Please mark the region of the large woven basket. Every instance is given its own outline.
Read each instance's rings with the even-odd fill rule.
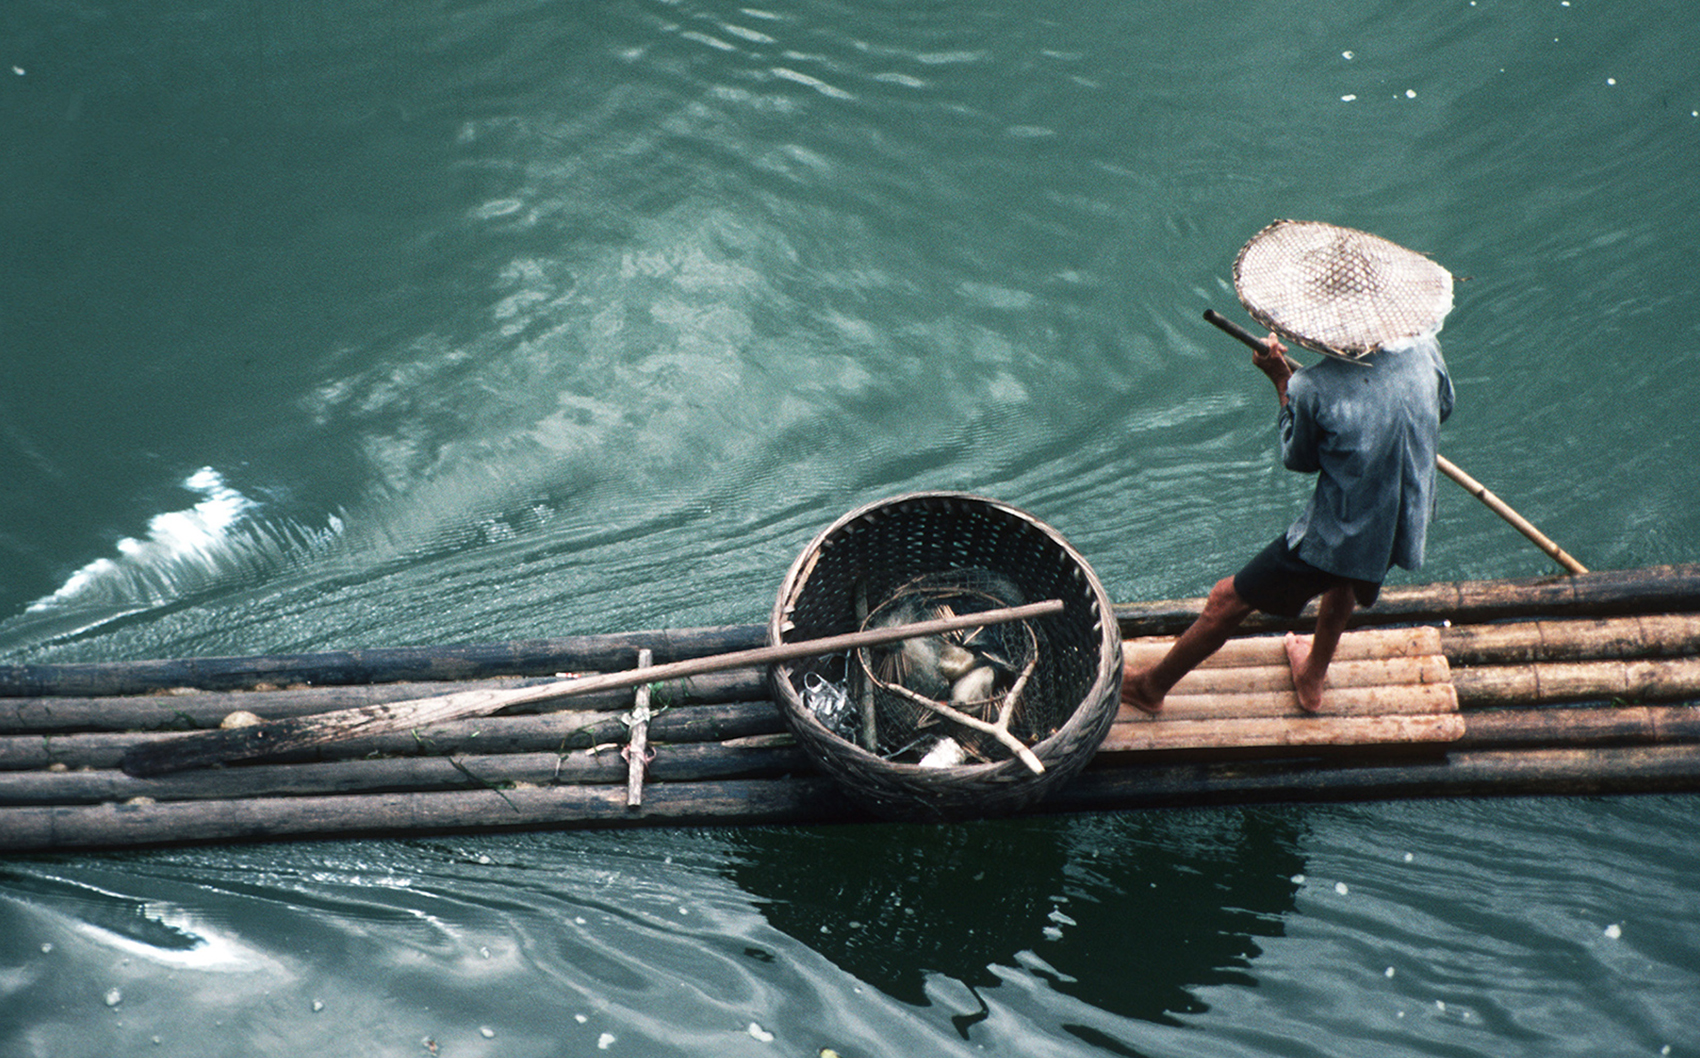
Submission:
[[[870,602],[875,606],[920,577],[966,570],[991,571],[1029,602],[1061,599],[1063,612],[1030,622],[1040,645],[1034,684],[1074,705],[1030,747],[1045,769],[1037,774],[1012,756],[984,763],[933,768],[891,760],[832,732],[805,702],[806,687],[845,678],[850,666],[844,657],[816,658],[772,669],[774,692],[787,723],[807,753],[855,799],[879,815],[896,819],[940,821],[1010,813],[1033,803],[1077,773],[1097,750],[1116,715],[1121,677],[1119,629],[1106,594],[1086,560],[1055,531],[1023,511],[997,501],[960,493],[915,493],[875,503],[846,514],[816,537],[793,564],[782,585],[769,625],[770,645],[856,632]]]

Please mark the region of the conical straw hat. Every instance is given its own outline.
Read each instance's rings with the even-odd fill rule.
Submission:
[[[1241,250],[1234,264],[1234,283],[1240,300],[1253,318],[1294,343],[1330,356],[1357,361],[1396,339],[1439,332],[1453,305],[1453,275],[1427,257],[1369,233],[1320,222],[1278,220],[1258,233]]]

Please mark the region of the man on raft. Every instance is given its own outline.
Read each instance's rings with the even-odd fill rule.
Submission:
[[[1392,565],[1415,570],[1423,561],[1427,526],[1433,511],[1438,428],[1452,411],[1455,391],[1433,334],[1390,342],[1357,364],[1330,357],[1298,370],[1285,358],[1286,348],[1272,332],[1251,362],[1271,380],[1280,403],[1279,423],[1283,464],[1291,470],[1319,474],[1315,491],[1300,517],[1234,576],[1222,579],[1212,589],[1201,614],[1158,663],[1140,670],[1124,663],[1122,705],[1156,715],[1166,695],[1183,676],[1215,652],[1254,609],[1286,618],[1296,618],[1311,599],[1320,597],[1314,637],[1287,634],[1285,643],[1300,709],[1315,713],[1322,705],[1326,671],[1355,606],[1372,606]]]

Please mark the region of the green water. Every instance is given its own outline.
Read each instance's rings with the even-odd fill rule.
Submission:
[[[1119,600],[1198,595],[1292,519],[1309,483],[1278,468],[1268,387],[1200,312],[1239,314],[1228,278],[1234,251],[1273,217],[1329,220],[1379,232],[1466,276],[1442,339],[1460,396],[1441,449],[1595,569],[1694,561],[1700,556],[1700,308],[1695,307],[1700,31],[1688,6],[1647,0],[1334,4],[500,2],[15,2],[0,11],[0,662],[95,660],[472,641],[761,620],[791,559],[831,520],[860,503],[920,488],[967,489],[1016,503],[1064,532]],[[0,864],[0,1055],[340,1053],[457,1055],[840,1054],[1700,1054],[1700,803],[1675,797],[1175,812],[923,828],[563,834],[37,858]],[[1394,582],[1540,574],[1551,562],[1449,484],[1422,571]]]

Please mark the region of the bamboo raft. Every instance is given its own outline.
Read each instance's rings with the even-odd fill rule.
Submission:
[[[746,668],[515,706],[502,712],[286,750],[261,760],[136,778],[119,767],[128,753],[220,725],[237,712],[272,721],[456,693],[542,687],[562,673],[604,673],[754,649],[765,644],[764,628],[755,625],[525,641],[482,646],[399,648],[282,656],[0,667],[0,852],[548,827],[835,822],[864,818],[799,751],[775,707],[764,668]],[[1298,715],[1279,634],[1290,626],[1256,616],[1229,645],[1175,688],[1161,718],[1120,718],[1087,769],[1030,811],[1084,811],[1247,802],[1541,794],[1612,794],[1700,790],[1700,564],[1525,580],[1460,582],[1388,590],[1343,639],[1322,716]],[[1157,652],[1198,613],[1202,599],[1116,606],[1128,657]]]

